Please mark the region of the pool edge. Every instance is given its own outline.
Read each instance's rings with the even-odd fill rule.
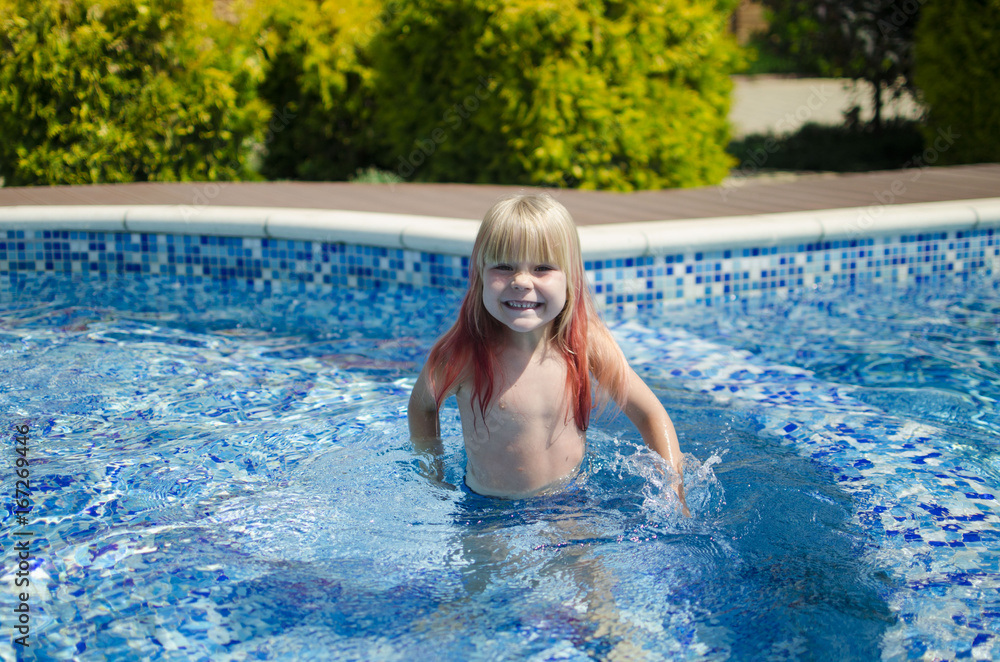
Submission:
[[[282,239],[365,245],[468,257],[471,251],[479,220],[355,211],[264,207],[161,205],[19,205],[0,209],[0,230],[58,230],[177,234]],[[584,226],[579,228],[584,260],[593,260],[660,255],[681,252],[721,250],[885,236],[905,232],[927,232],[1000,226],[1000,197],[923,203],[884,205],[693,219],[635,222]]]

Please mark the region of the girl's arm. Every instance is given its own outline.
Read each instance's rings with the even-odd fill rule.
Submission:
[[[427,364],[425,365],[418,378],[411,393],[408,406],[408,421],[411,441],[415,449],[421,457],[421,470],[424,475],[439,483],[443,483],[444,471],[442,458],[443,446],[440,436],[439,416],[436,402],[429,385]]]
[[[684,516],[690,516],[684,495],[683,480],[682,455],[675,430],[671,420],[662,405],[646,384],[632,369],[628,367],[628,394],[624,412],[637,428],[647,446],[667,460],[675,471],[679,479],[674,488],[680,500]]]

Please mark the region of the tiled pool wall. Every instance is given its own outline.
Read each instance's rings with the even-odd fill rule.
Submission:
[[[376,288],[399,285],[464,289],[467,283],[469,258],[410,250],[315,241],[170,234],[52,230],[8,230],[0,232],[0,276],[9,281],[27,273],[57,273],[96,277],[134,273],[190,279],[229,279],[261,291],[319,292],[333,287]],[[663,255],[585,261],[585,267],[600,304],[607,307],[637,308],[660,302],[710,304],[766,293],[779,293],[821,284],[841,284],[855,282],[914,283],[936,278],[966,278],[972,273],[1000,271],[1000,228],[944,231],[707,251],[688,251]]]
[[[996,273],[1000,268],[1000,231],[990,228],[981,230],[917,233],[893,236],[683,253],[642,258],[588,261],[585,265],[600,303],[614,307],[639,306],[657,301],[708,304],[764,293],[779,293],[821,284],[848,284],[860,281],[884,283],[916,283],[938,277],[965,277],[974,272]]]
[[[309,241],[193,235],[43,230],[25,231],[8,231],[5,240],[0,232],[0,278],[26,272],[69,273],[96,276],[133,273],[207,279],[230,279],[242,282],[258,290],[320,291],[324,287],[349,287],[374,288],[400,284],[452,288],[464,287],[467,277],[467,258],[380,247]]]

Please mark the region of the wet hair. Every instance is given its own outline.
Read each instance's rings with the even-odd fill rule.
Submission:
[[[598,314],[585,276],[577,230],[567,209],[548,194],[519,194],[499,200],[485,215],[475,241],[469,265],[469,285],[455,323],[435,344],[428,358],[431,389],[438,408],[456,384],[472,379],[472,399],[484,417],[493,397],[498,365],[496,349],[501,343],[504,326],[486,310],[483,298],[483,272],[489,264],[529,261],[553,264],[567,275],[566,305],[549,326],[549,340],[562,354],[567,366],[567,393],[572,397],[572,412],[579,430],[587,430],[592,409],[591,374],[597,382],[601,401],[613,400],[623,407],[627,395],[628,367],[623,354]]]

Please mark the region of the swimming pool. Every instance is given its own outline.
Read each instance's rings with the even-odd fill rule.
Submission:
[[[632,363],[668,407],[690,460],[686,476],[692,519],[679,518],[638,435],[623,418],[602,417],[592,424],[586,472],[561,494],[525,501],[497,501],[429,486],[417,473],[404,418],[407,395],[428,348],[457,310],[458,292],[425,288],[335,289],[315,293],[271,294],[231,282],[169,278],[61,275],[21,275],[0,294],[0,323],[5,489],[14,489],[15,425],[28,426],[34,508],[24,526],[16,523],[8,500],[2,543],[8,558],[21,530],[32,529],[30,659],[61,659],[600,659],[631,652],[641,659],[988,659],[998,657],[997,515],[1000,280],[987,274],[907,288],[872,284],[818,288],[711,308],[609,313],[608,321]],[[456,407],[449,405],[442,417],[450,482],[461,483],[462,450]],[[5,587],[3,613],[10,614],[16,597]]]

